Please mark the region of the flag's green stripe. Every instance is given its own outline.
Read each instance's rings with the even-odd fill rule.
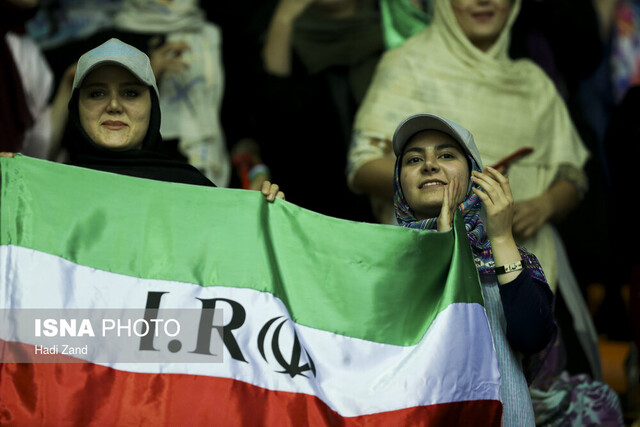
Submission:
[[[195,283],[204,286],[226,286],[248,288],[271,293],[283,301],[294,319],[301,324],[345,335],[389,344],[412,345],[419,341],[437,313],[453,302],[483,302],[463,223],[457,217],[455,234],[419,232],[399,227],[351,222],[323,216],[280,201],[269,205],[257,191],[217,189],[151,181],[110,174],[17,156],[13,159],[1,158],[0,243],[31,248],[62,257],[78,264],[130,276]],[[325,193],[321,180],[309,183],[309,190],[328,203],[334,203],[330,193]]]

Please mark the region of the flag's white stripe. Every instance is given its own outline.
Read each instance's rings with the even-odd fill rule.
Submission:
[[[15,246],[0,246],[0,308],[144,308],[148,291],[166,291],[161,308],[201,308],[200,302],[196,298],[226,298],[236,301],[247,309],[245,325],[233,332],[248,363],[234,361],[226,351],[224,363],[116,363],[109,366],[117,369],[135,372],[181,373],[231,378],[269,389],[315,395],[343,416],[355,416],[416,406],[465,400],[488,399],[499,400],[499,376],[492,345],[481,345],[471,349],[467,336],[475,337],[479,343],[492,342],[483,307],[476,304],[453,304],[440,313],[421,342],[417,346],[405,347],[371,342],[299,325],[295,327],[300,341],[315,362],[317,377],[291,376],[274,371],[281,369],[270,357],[271,365],[260,355],[256,342],[260,330],[268,320],[278,316],[288,316],[288,312],[280,300],[270,294],[248,289],[209,287],[157,280],[143,280],[77,265],[55,256]],[[21,340],[15,336],[0,336],[6,340]]]

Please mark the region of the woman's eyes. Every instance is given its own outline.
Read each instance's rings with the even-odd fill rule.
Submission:
[[[452,160],[450,159],[455,159],[458,157],[453,153],[447,152],[443,152],[438,154],[438,158],[441,159]],[[405,160],[405,164],[415,164],[423,161],[423,158],[419,156],[411,156],[413,157],[409,157]]]
[[[125,96],[129,98],[134,98],[138,96],[139,96],[139,91],[134,89],[128,89],[124,91],[124,96]]]
[[[124,90],[123,90],[121,95],[126,98],[134,98],[138,97],[140,94],[139,90],[133,89],[126,89]],[[107,93],[105,90],[97,89],[89,92],[89,97],[92,98],[100,98],[105,97]]]

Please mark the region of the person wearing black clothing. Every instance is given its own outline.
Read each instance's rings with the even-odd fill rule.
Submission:
[[[264,62],[263,89],[256,97],[262,101],[256,119],[256,136],[263,161],[269,166],[273,180],[286,187],[288,199],[302,207],[327,215],[350,220],[374,222],[367,197],[355,194],[348,188],[346,180],[347,153],[351,137],[352,122],[358,106],[365,94],[379,58],[384,49],[380,17],[376,2],[372,0],[304,1],[278,0],[266,34],[262,57]],[[330,198],[319,196],[312,188],[331,194]]]

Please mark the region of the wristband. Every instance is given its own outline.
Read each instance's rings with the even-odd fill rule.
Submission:
[[[523,262],[524,261],[520,260],[515,263],[503,265],[504,266],[495,267],[495,272],[497,275],[504,274],[515,271],[521,270],[525,267],[523,267]]]

